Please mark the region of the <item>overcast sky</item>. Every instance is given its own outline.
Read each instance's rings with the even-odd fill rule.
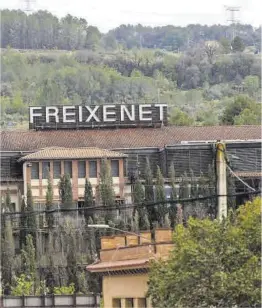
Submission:
[[[242,23],[248,23],[257,27],[262,24],[262,0],[167,0],[74,0],[30,0],[34,11],[41,9],[47,10],[60,17],[64,16],[68,13],[72,15],[85,18],[89,24],[97,26],[101,31],[105,32],[122,24],[136,24],[140,23],[147,26],[161,26],[169,24],[174,25],[184,26],[191,23],[209,24],[226,24],[230,13],[225,11],[224,6],[241,6],[241,11],[236,15]],[[0,0],[0,8],[18,9],[22,9],[26,0]]]

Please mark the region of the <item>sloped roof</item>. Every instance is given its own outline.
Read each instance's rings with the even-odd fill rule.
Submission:
[[[87,266],[86,269],[91,272],[101,272],[106,271],[104,270],[110,271],[118,269],[123,269],[142,268],[148,268],[149,266],[149,260],[148,258],[146,259],[137,259],[118,261],[99,262],[96,264],[92,264]]]
[[[104,149],[96,148],[93,147],[89,148],[72,148],[56,147],[52,147],[50,148],[46,148],[41,150],[25,156],[20,159],[20,161],[40,160],[49,159],[76,159],[99,158],[118,158],[125,157],[128,155],[121,153]]]
[[[136,148],[147,147],[156,147],[160,148],[169,145],[177,144],[183,141],[232,140],[240,140],[261,139],[261,125],[244,125],[242,126],[220,126],[186,127],[168,126],[160,128],[139,128],[102,130],[64,130],[42,131],[10,131],[6,130],[1,132],[1,151],[34,151],[42,148],[55,146],[60,147],[72,148],[95,147],[106,149]]]

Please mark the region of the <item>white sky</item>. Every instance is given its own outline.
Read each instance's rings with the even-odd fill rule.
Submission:
[[[105,32],[122,24],[140,24],[150,26],[162,26],[168,24],[182,26],[189,24],[197,23],[210,25],[211,24],[226,24],[229,14],[224,7],[226,5],[241,6],[241,11],[236,15],[242,23],[249,23],[256,27],[262,24],[262,0],[94,0],[30,0],[34,10],[44,9],[60,17],[64,16],[69,13],[74,16],[85,18],[90,25],[97,26],[101,31]],[[0,8],[18,9],[22,9],[26,0],[1,0],[0,4]]]

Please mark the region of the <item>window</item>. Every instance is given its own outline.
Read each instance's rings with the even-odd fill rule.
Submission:
[[[35,162],[33,162],[31,168],[31,179],[39,179],[39,163]]]
[[[97,178],[97,161],[89,161],[89,177],[92,178]]]
[[[11,203],[11,210],[10,208],[11,212],[15,212],[16,210],[16,204],[15,203]]]
[[[112,177],[119,177],[119,160],[112,160],[111,163],[111,171]]]
[[[112,307],[115,308],[121,308],[121,299],[119,298],[113,298]]]
[[[138,298],[138,307],[145,308],[147,307],[147,303],[146,298]]]
[[[42,179],[48,179],[48,175],[50,171],[50,162],[43,162],[42,165]]]
[[[66,174],[70,175],[70,178],[72,178],[72,162],[70,161],[65,161],[64,164],[64,172],[65,176]]]
[[[86,176],[86,165],[85,161],[78,161],[78,178],[85,178]]]
[[[125,307],[129,308],[133,308],[134,307],[134,303],[133,298],[126,298],[125,301]]]
[[[59,161],[54,161],[53,166],[53,178],[56,179],[60,178],[61,174],[61,162]]]

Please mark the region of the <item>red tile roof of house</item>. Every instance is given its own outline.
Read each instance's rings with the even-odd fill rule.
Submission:
[[[261,125],[245,125],[241,126],[222,126],[184,127],[170,126],[159,128],[139,128],[104,130],[65,130],[43,131],[10,131],[6,130],[1,132],[1,151],[31,151],[53,146],[70,148],[91,147],[96,147],[106,149],[136,148],[147,147],[162,147],[179,143],[183,141],[234,140],[240,140],[261,139]]]
[[[75,159],[96,158],[112,158],[127,157],[127,155],[122,153],[98,148],[91,147],[89,148],[72,148],[56,147],[52,147],[50,148],[46,148],[42,150],[35,152],[25,156],[20,159],[22,161],[38,160],[51,159]]]

